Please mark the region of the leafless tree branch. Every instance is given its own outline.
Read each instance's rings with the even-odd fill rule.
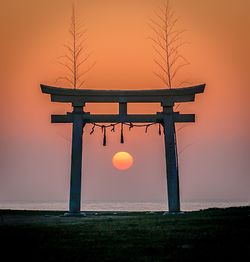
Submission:
[[[73,82],[67,77],[58,77],[55,82],[56,83],[61,80],[65,80],[69,82],[69,83],[73,85]]]
[[[74,73],[74,72],[70,66],[68,64],[58,61],[59,64],[65,67],[72,73]]]
[[[154,46],[152,46],[154,50],[162,60],[166,63],[166,57],[164,57],[160,51]]]
[[[153,73],[165,84],[168,85],[168,83],[164,77],[165,76],[163,76],[158,73],[154,71]]]
[[[96,64],[96,62],[95,62],[84,71],[82,73],[78,75],[78,79],[79,79],[83,76],[87,74]]]
[[[167,74],[168,73],[164,66],[162,66],[155,58],[154,61],[158,66],[161,70]]]

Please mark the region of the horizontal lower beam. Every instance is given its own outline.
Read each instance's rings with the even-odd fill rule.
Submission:
[[[51,115],[51,123],[71,123],[73,122],[73,118],[72,115]]]
[[[174,117],[174,122],[179,123],[195,122],[195,114],[175,114]]]
[[[98,115],[82,114],[82,120],[87,123],[114,123],[123,122],[144,123],[161,122],[164,117],[164,113],[157,113],[159,114],[149,115],[128,115],[124,116],[116,115]],[[69,114],[65,115],[52,115],[51,118],[51,122],[54,123],[72,123],[73,121],[73,114]],[[183,122],[195,122],[195,115],[193,114],[183,114],[175,113],[174,116],[174,122],[180,123]]]

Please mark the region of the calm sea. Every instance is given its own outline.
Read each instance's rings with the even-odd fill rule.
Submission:
[[[145,203],[127,202],[114,202],[106,203],[108,202],[103,203],[99,202],[88,202],[86,203],[82,203],[82,210],[89,211],[166,211],[167,207],[166,203],[149,203],[143,202]],[[51,210],[66,211],[68,208],[68,203],[66,202],[20,202],[8,201],[0,202],[0,209],[25,210]],[[222,208],[231,207],[250,206],[250,201],[236,202],[202,202],[181,202],[181,209],[184,211],[193,211],[205,209],[210,208]]]

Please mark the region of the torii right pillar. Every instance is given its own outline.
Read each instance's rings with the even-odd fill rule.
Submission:
[[[163,110],[162,115],[163,113],[163,118],[162,123],[164,130],[165,153],[166,164],[167,182],[168,205],[169,213],[176,213],[180,212],[180,201],[179,178],[177,156],[176,146],[175,127],[174,114],[173,109],[173,105],[166,105],[162,104]]]

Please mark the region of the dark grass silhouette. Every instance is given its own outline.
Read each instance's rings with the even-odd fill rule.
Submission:
[[[1,241],[1,256],[7,255],[8,260],[17,257],[26,261],[145,261],[223,261],[242,260],[249,261],[250,257],[249,249],[250,219],[250,206],[241,208],[213,209],[176,215],[163,216],[162,213],[135,213],[119,212],[115,215],[110,212],[102,212],[97,215],[89,212],[87,218],[69,218],[61,217],[62,212],[22,211],[0,211],[2,219],[0,223]]]

